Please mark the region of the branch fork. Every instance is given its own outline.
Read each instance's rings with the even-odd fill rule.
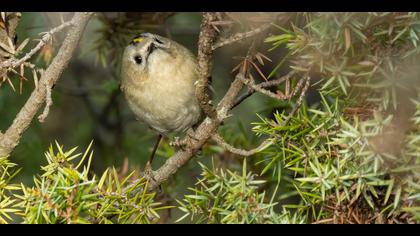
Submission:
[[[52,32],[56,32],[68,26],[72,25],[67,34],[57,54],[51,63],[42,75],[39,81],[39,86],[35,88],[30,96],[15,118],[13,122],[3,135],[0,136],[0,157],[8,156],[18,144],[25,130],[28,128],[36,114],[45,101],[47,103],[43,113],[40,118],[42,122],[48,113],[49,107],[52,104],[50,88],[56,83],[67,66],[82,36],[84,30],[89,20],[93,13],[75,13],[71,21],[64,24],[52,30]],[[34,48],[27,55],[16,62],[9,61],[10,65],[19,65],[19,63],[23,63],[33,55],[42,46],[44,41],[42,41]],[[44,35],[44,39],[50,37]]]

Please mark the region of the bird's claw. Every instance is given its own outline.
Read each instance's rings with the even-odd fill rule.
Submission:
[[[174,141],[169,142],[169,145],[173,147],[178,147],[184,145],[185,145],[184,142],[181,141],[179,137],[175,137],[174,140]]]
[[[175,137],[175,140],[170,142],[169,145],[173,147],[178,147],[182,150],[185,151],[185,147],[190,146],[192,145],[193,141],[198,141],[198,140],[194,135],[194,131],[191,129],[189,129],[186,134],[189,138],[190,139],[183,138],[185,139],[180,139],[179,137]]]

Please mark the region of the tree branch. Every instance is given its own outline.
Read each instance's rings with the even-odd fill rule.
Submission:
[[[268,29],[271,25],[271,23],[268,23],[247,32],[239,33],[238,33],[228,38],[224,39],[222,39],[217,42],[212,46],[212,50],[214,50],[216,49],[236,42],[251,37],[260,33]]]
[[[13,42],[16,37],[16,29],[20,20],[21,16],[21,12],[9,12],[4,14],[5,18],[6,19],[0,19],[0,23],[2,24],[2,27],[0,27],[0,43],[3,45],[9,45],[9,42]],[[0,63],[2,63],[12,56],[9,52],[5,51],[1,46],[0,49]],[[7,72],[7,70],[0,67],[0,78],[4,80],[0,82],[0,87],[2,82],[4,82],[5,77],[2,76]],[[10,82],[10,80],[7,81]]]
[[[295,105],[292,110],[287,117],[283,124],[284,125],[286,125],[290,120],[296,112],[300,107],[306,94],[306,93],[310,86],[310,82],[311,78],[308,76],[306,76],[305,83],[305,85],[301,92],[301,93]]]
[[[50,41],[53,35],[58,32],[69,26],[74,24],[76,19],[73,18],[73,19],[60,25],[45,33],[42,37],[39,43],[29,52],[24,56],[21,58],[17,60],[14,58],[8,59],[10,60],[5,61],[0,64],[0,69],[3,68],[9,67],[11,68],[15,68],[28,60],[35,54],[49,41]]]
[[[220,134],[217,133],[213,135],[212,138],[216,143],[226,150],[230,152],[241,156],[245,156],[246,157],[251,156],[263,150],[273,144],[273,140],[268,139],[263,141],[259,146],[253,149],[249,150],[240,149],[233,146],[227,143]]]
[[[264,88],[259,85],[254,83],[254,81],[250,79],[242,78],[242,80],[241,81],[250,88],[265,95],[278,100],[283,100],[288,99],[288,96],[284,95],[276,94]]]
[[[199,101],[200,106],[206,115],[212,118],[214,118],[216,114],[214,109],[210,101],[210,97],[208,93],[208,88],[210,83],[209,80],[211,72],[211,60],[213,53],[212,46],[218,35],[216,29],[212,26],[211,22],[217,19],[217,13],[204,12],[203,15],[203,19],[201,25],[201,30],[199,35],[198,48],[198,55],[197,57],[199,74],[199,78],[196,85],[196,96]]]
[[[277,79],[263,82],[258,84],[258,87],[263,88],[267,88],[280,85],[282,83],[290,79],[295,73],[295,71],[290,71],[289,73]],[[237,106],[242,103],[242,102],[256,92],[254,90],[250,88],[249,87],[248,91],[237,98],[233,107],[233,108]]]
[[[20,20],[21,16],[21,12],[8,12],[4,14],[5,18],[6,19],[0,19],[1,24],[2,22],[2,27],[0,27],[0,42],[5,45],[9,45],[8,44],[9,39],[13,41],[16,35],[16,29]],[[5,54],[10,55],[6,52],[4,52],[0,47],[0,63],[4,58]]]
[[[93,13],[75,13],[72,20],[74,25],[69,30],[57,54],[42,76],[39,82],[40,82],[41,86],[39,86],[34,90],[29,98],[17,115],[12,124],[0,138],[0,156],[8,156],[18,144],[21,137],[24,132],[29,126],[33,118],[46,100],[47,86],[50,88],[55,84],[68,64],[76,48],[84,30],[90,18]]]

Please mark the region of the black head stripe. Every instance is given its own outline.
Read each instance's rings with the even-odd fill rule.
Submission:
[[[155,41],[159,44],[163,44],[162,45],[164,44],[160,39],[156,38],[155,37]]]
[[[147,51],[149,52],[147,53],[148,55],[152,54],[155,49],[156,49],[156,47],[152,42],[148,47]]]

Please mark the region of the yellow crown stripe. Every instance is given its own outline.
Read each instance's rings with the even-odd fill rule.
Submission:
[[[143,41],[145,39],[142,37],[136,37],[138,38],[134,38],[132,41],[132,42],[137,43],[139,43]]]

